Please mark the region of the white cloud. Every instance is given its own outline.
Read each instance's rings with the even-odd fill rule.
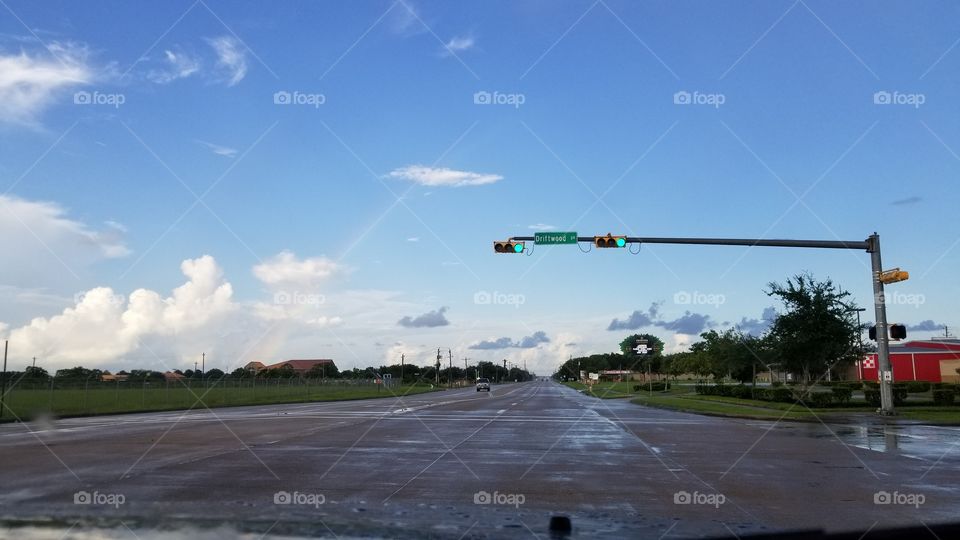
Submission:
[[[159,84],[167,84],[176,80],[189,77],[199,72],[201,65],[198,59],[182,51],[174,52],[167,49],[164,53],[165,66],[161,69],[152,69],[147,74],[147,78],[152,81]]]
[[[299,286],[307,288],[315,286],[320,282],[344,270],[342,266],[336,262],[325,257],[318,257],[299,259],[294,253],[285,250],[273,257],[253,267],[253,273],[261,282],[271,286]]]
[[[220,36],[222,37],[212,38],[207,40],[210,45],[217,54],[217,66],[225,74],[227,86],[233,86],[240,82],[246,75],[247,71],[246,48],[239,40],[229,36]]]
[[[96,230],[87,224],[67,216],[67,210],[55,202],[32,201],[9,195],[0,195],[0,237],[4,238],[4,249],[0,251],[0,281],[25,286],[46,275],[63,276],[64,265],[77,271],[82,267],[99,260],[123,257],[131,253],[124,242],[122,225],[108,221],[106,229]],[[33,264],[24,264],[28,259]]]
[[[390,171],[389,177],[408,180],[426,186],[447,186],[458,187],[491,184],[503,179],[503,176],[495,174],[487,174],[443,168],[430,167],[419,165],[411,165]]]
[[[459,52],[468,50],[474,47],[475,43],[475,39],[471,36],[455,36],[446,43],[444,45],[441,54],[445,56],[449,56]]]
[[[154,291],[139,289],[131,293],[128,300],[117,294],[110,287],[98,287],[79,295],[76,304],[63,310],[61,314],[46,318],[35,318],[27,325],[10,331],[9,336],[12,349],[43,358],[49,367],[62,367],[74,362],[83,362],[93,368],[137,349],[143,338],[177,335],[207,326],[232,312],[236,306],[232,301],[232,286],[223,281],[222,272],[212,257],[206,256],[182,262],[181,270],[187,278],[187,282],[173,290],[171,296],[164,298]]]
[[[87,63],[87,52],[85,47],[72,43],[63,43],[53,42],[49,47],[55,57],[51,57],[46,51],[35,56],[22,51],[18,54],[6,54],[0,51],[0,122],[29,125],[36,124],[38,116],[55,101],[64,90],[90,83],[93,78],[93,71]]]
[[[232,158],[236,156],[238,152],[236,149],[200,140],[196,140],[197,143],[206,147],[212,152],[217,155]]]
[[[556,229],[555,225],[551,225],[542,223],[533,224],[528,226],[529,229],[539,231],[547,231]]]
[[[407,238],[407,242],[419,242],[421,238],[417,237],[409,237],[411,238]]]

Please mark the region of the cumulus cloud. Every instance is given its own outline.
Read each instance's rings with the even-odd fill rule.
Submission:
[[[151,81],[160,84],[167,84],[179,79],[187,78],[199,72],[201,64],[199,59],[187,53],[180,51],[175,52],[167,49],[164,53],[164,66],[152,69],[147,74],[147,78]]]
[[[306,288],[312,287],[343,270],[338,263],[326,257],[298,258],[293,252],[285,250],[275,256],[253,267],[253,273],[261,282],[271,286],[298,286]]]
[[[607,330],[611,331],[620,330],[635,330],[644,327],[651,326],[658,317],[659,303],[653,303],[646,312],[636,310],[623,320],[614,318],[608,326]]]
[[[85,47],[72,43],[52,42],[49,46],[49,52],[30,54],[24,51],[14,54],[0,53],[0,122],[30,125],[36,124],[38,116],[59,98],[64,90],[91,83],[94,71],[87,63],[87,51]],[[50,58],[50,52],[55,56]]]
[[[659,312],[660,304],[655,302],[645,311],[636,310],[625,319],[614,318],[606,329],[610,331],[623,330],[635,330],[646,327],[658,327],[678,333],[696,335],[715,324],[709,315],[685,311],[683,315],[673,320],[664,320]]]
[[[83,362],[88,365],[97,365],[117,358],[137,348],[143,338],[154,336],[170,336],[205,327],[233,311],[232,286],[223,280],[222,272],[212,257],[206,256],[182,262],[181,271],[188,280],[165,298],[156,292],[145,289],[135,290],[127,299],[107,287],[94,288],[78,296],[76,304],[63,310],[61,314],[46,318],[35,318],[27,325],[9,331],[11,347],[34,354],[49,362]]]
[[[405,316],[400,319],[397,324],[404,327],[411,328],[429,328],[449,325],[449,321],[446,319],[445,314],[447,307],[442,307],[438,309],[415,317]]]
[[[458,187],[491,184],[503,179],[502,175],[480,173],[443,168],[431,167],[420,165],[412,165],[395,169],[388,174],[389,177],[411,181],[418,184],[428,186],[441,186]]]
[[[114,222],[107,222],[103,228],[97,229],[68,215],[67,210],[55,202],[29,200],[10,195],[0,195],[0,237],[4,238],[4,249],[0,251],[0,279],[8,283],[17,283],[23,286],[33,283],[52,272],[62,277],[64,267],[74,270],[103,259],[120,258],[129,255],[130,251],[124,243],[124,226]],[[34,261],[34,264],[24,264],[25,260]]]
[[[754,335],[759,335],[766,331],[770,327],[777,316],[777,312],[775,308],[771,306],[764,309],[759,319],[743,317],[740,322],[735,325],[737,329],[747,334]]]
[[[939,331],[943,329],[945,325],[941,323],[938,323],[932,320],[928,319],[912,325],[907,325],[907,330],[912,331]]]
[[[483,340],[468,347],[469,349],[480,350],[491,350],[511,348],[529,349],[534,348],[541,344],[550,342],[550,340],[544,331],[536,331],[532,335],[523,337],[519,341],[515,341],[508,337],[504,337],[493,340]]]
[[[225,78],[227,86],[233,86],[240,82],[247,74],[247,70],[246,47],[238,40],[230,36],[222,36],[206,40],[214,50],[217,56],[216,66],[223,74]]]

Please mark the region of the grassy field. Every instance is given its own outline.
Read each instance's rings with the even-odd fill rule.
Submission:
[[[261,380],[255,387],[249,381],[242,385],[216,385],[188,388],[178,383],[164,384],[155,387],[139,386],[132,388],[106,387],[67,389],[25,389],[15,388],[7,393],[1,421],[32,418],[40,414],[50,414],[59,417],[120,413],[212,408],[217,407],[375,398],[386,398],[434,391],[428,384],[383,387],[379,385],[305,384],[274,384]]]
[[[567,382],[567,386],[601,399],[622,398],[631,398],[633,403],[655,407],[702,414],[771,420],[795,420],[804,421],[831,420],[860,415],[872,416],[876,408],[862,403],[862,394],[859,403],[855,400],[850,406],[809,409],[802,404],[781,403],[721,396],[697,395],[692,386],[673,386],[669,391],[648,393],[642,390],[638,392],[633,391],[634,382],[601,382],[590,387],[578,382]],[[911,405],[897,408],[897,419],[940,424],[960,424],[960,406]],[[911,400],[917,402],[920,398],[911,394]]]

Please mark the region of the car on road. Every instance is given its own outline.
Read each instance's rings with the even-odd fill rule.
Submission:
[[[490,392],[490,384],[489,379],[485,378],[479,378],[476,384],[476,388],[477,392],[484,391]]]

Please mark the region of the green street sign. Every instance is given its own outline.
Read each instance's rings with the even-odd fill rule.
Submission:
[[[577,244],[577,232],[539,232],[534,234],[534,243],[544,245]]]

